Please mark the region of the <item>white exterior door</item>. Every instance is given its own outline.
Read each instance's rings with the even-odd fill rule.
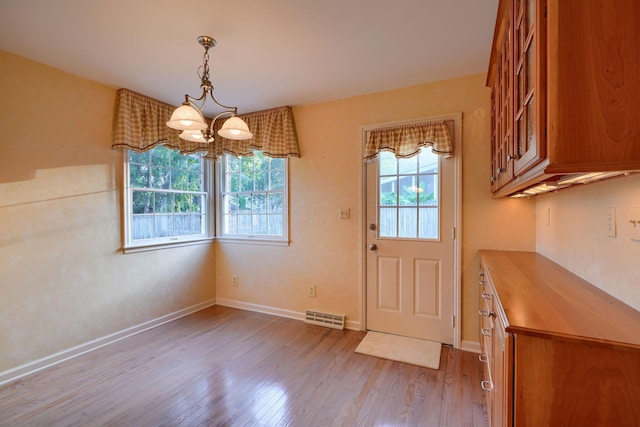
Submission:
[[[454,161],[433,154],[430,148],[423,148],[420,154],[408,159],[396,159],[393,153],[381,152],[376,159],[366,165],[367,210],[366,215],[366,329],[450,344],[454,341],[454,214],[455,205]]]

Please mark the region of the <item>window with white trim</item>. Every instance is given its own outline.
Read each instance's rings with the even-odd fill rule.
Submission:
[[[125,156],[125,247],[135,247],[192,242],[212,237],[210,182],[210,165],[198,154],[186,155],[162,146],[157,146],[151,150],[143,152],[136,152],[129,150]]]
[[[288,241],[288,222],[287,217],[288,195],[287,191],[288,183],[288,163],[286,159],[280,158],[271,158],[255,151],[254,155],[238,158],[228,154],[223,155],[220,161],[220,184],[218,217],[219,225],[219,237],[225,238],[280,241]]]

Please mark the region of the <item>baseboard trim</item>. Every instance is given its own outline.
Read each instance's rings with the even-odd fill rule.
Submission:
[[[2,385],[28,375],[97,349],[126,338],[156,327],[212,306],[216,304],[216,299],[211,299],[140,324],[88,342],[25,364],[19,366],[0,373],[0,385]]]
[[[480,343],[476,341],[469,341],[463,340],[461,343],[460,350],[471,352],[479,354],[481,353]]]
[[[305,313],[274,307],[262,305],[224,298],[216,298],[216,304],[219,305],[234,308],[250,311],[273,315],[287,318],[302,321],[305,319]],[[347,320],[345,326],[346,329],[360,331],[360,322]]]

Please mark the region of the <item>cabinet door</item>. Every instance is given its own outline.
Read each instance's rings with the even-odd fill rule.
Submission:
[[[514,174],[518,175],[526,171],[545,157],[546,153],[546,138],[545,134],[546,118],[546,99],[545,94],[546,86],[546,19],[545,14],[546,0],[515,0],[513,12],[514,84],[514,120],[513,157],[515,161]]]
[[[514,171],[512,160],[514,156],[513,147],[513,101],[512,32],[512,15],[510,6],[505,14],[503,35],[499,47],[499,54],[495,66],[495,82],[492,87],[491,110],[491,139],[492,145],[491,168],[491,191],[495,192],[513,179]]]

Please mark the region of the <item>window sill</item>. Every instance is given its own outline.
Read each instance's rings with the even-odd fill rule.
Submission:
[[[248,244],[253,245],[260,245],[283,246],[289,246],[291,241],[287,240],[275,240],[271,239],[249,238],[221,237],[216,237],[216,240],[222,243]]]
[[[123,247],[123,252],[124,254],[166,249],[196,245],[206,244],[210,244],[215,238],[210,237],[206,238],[194,240],[187,240],[171,242],[161,243],[139,244],[141,245],[129,246]]]

